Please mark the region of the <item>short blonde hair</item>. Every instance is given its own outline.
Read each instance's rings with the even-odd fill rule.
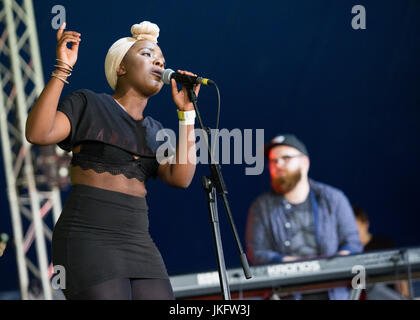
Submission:
[[[157,25],[148,21],[144,21],[139,24],[134,24],[131,28],[132,37],[128,37],[122,38],[118,40],[112,45],[108,51],[105,61],[105,72],[108,83],[113,90],[115,90],[117,83],[118,78],[117,74],[117,70],[127,52],[134,44],[137,41],[145,40],[150,41],[156,44],[158,39],[160,30]]]

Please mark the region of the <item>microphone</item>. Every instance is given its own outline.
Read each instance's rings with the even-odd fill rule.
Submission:
[[[215,82],[209,79],[204,78],[195,76],[192,76],[181,74],[172,70],[173,69],[165,69],[162,73],[161,77],[162,81],[166,84],[170,84],[171,83],[171,79],[175,79],[177,83],[194,85],[196,84],[213,85],[216,83]]]

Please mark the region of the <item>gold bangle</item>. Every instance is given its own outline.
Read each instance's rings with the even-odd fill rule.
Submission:
[[[67,73],[65,74],[61,74],[55,73],[58,75],[65,76],[66,78],[72,75],[72,73],[70,73],[64,72]],[[63,70],[56,69],[55,71],[59,71],[63,72],[65,71],[61,71]]]
[[[72,71],[72,70],[69,69],[63,66],[58,65],[54,65],[54,66],[56,69],[60,69],[62,71],[67,72],[70,76]]]
[[[68,75],[57,74],[54,70],[52,73],[53,76],[53,74],[60,77],[65,77],[66,80],[68,77]]]
[[[62,60],[57,58],[56,61],[61,62],[65,64],[72,70],[73,70],[73,67],[67,63]]]
[[[51,75],[51,76],[56,78],[62,81],[67,84],[69,84],[69,82],[62,78],[58,75],[53,72]]]

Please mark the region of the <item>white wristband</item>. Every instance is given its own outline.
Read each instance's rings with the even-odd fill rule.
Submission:
[[[178,115],[179,120],[194,120],[196,118],[196,114],[195,110],[188,111],[184,111],[178,110],[177,109]]]

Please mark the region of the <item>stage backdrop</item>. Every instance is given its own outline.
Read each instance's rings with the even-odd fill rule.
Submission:
[[[278,133],[294,133],[306,143],[311,157],[310,177],[342,189],[351,201],[365,209],[371,220],[371,232],[391,236],[399,246],[420,245],[419,222],[420,203],[417,198],[420,175],[419,139],[420,67],[420,1],[347,1],[216,1],[208,2],[186,1],[103,1],[35,0],[34,4],[45,80],[49,79],[55,60],[56,31],[52,27],[54,5],[63,5],[66,11],[68,29],[82,33],[78,62],[62,96],[81,88],[88,88],[97,92],[112,93],[104,76],[104,61],[107,50],[117,39],[130,35],[131,24],[147,20],[158,24],[161,31],[159,42],[169,68],[189,70],[217,81],[221,91],[221,129],[253,129],[254,149],[256,129],[264,129],[266,142]],[[149,182],[147,199],[150,209],[150,232],[161,251],[171,275],[217,269],[214,247],[205,194],[201,186],[201,176],[209,174],[208,165],[198,165],[192,185],[186,190],[174,189],[157,180]],[[267,168],[262,175],[246,176],[246,164],[223,164],[222,168],[234,221],[244,248],[245,225],[249,206],[256,197],[270,188]],[[166,127],[178,130],[176,107],[171,99],[169,87],[165,86],[159,95],[151,98],[145,113],[161,121]],[[238,254],[224,210],[219,201],[219,211],[225,258],[228,268],[240,266]],[[9,249],[0,261],[1,272],[0,291],[18,288],[14,251]],[[203,119],[208,126],[214,127],[216,116],[216,91],[209,86],[200,91],[199,104]],[[1,161],[1,231],[11,233],[10,213],[5,188],[4,166]],[[362,4],[366,11],[366,29],[355,30],[352,26],[352,7]],[[64,201],[68,194],[67,190],[62,193]]]

